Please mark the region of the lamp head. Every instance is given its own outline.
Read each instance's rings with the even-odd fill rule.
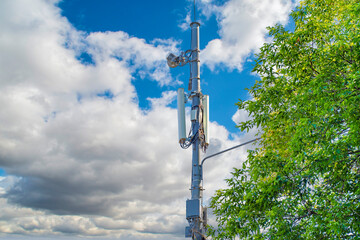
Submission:
[[[167,57],[167,63],[170,68],[174,68],[178,66],[180,63],[179,59],[172,53],[170,53]]]

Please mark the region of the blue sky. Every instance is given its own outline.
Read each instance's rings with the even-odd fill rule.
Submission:
[[[88,33],[100,31],[122,31],[126,32],[130,35],[142,38],[149,42],[157,38],[168,39],[175,39],[182,42],[177,46],[182,50],[187,50],[190,46],[190,34],[189,29],[180,29],[178,25],[182,24],[187,15],[192,11],[191,1],[156,1],[156,3],[149,1],[129,1],[125,7],[123,1],[110,1],[105,4],[101,2],[92,0],[83,5],[83,1],[76,0],[74,1],[64,1],[59,4],[60,8],[63,10],[62,14],[78,29]],[[246,89],[253,85],[257,77],[250,74],[254,64],[253,60],[244,63],[242,72],[235,69],[228,69],[223,66],[219,66],[213,72],[206,68],[202,68],[201,76],[203,93],[211,95],[211,115],[212,121],[215,121],[224,126],[231,132],[237,132],[236,125],[231,118],[237,109],[235,103],[240,99],[249,99]],[[185,83],[181,86],[168,86],[160,87],[157,83],[147,79],[139,80],[139,76],[135,74],[134,84],[138,93],[139,103],[142,108],[148,108],[149,104],[148,97],[160,97],[162,91],[169,90],[173,90],[179,87],[186,87],[189,76],[189,69],[187,65],[183,67],[172,71],[173,76],[178,78]],[[219,37],[219,29],[217,23],[215,14],[207,17],[199,14],[199,19],[202,23],[200,37],[200,45],[203,49],[208,42]],[[254,59],[250,54],[248,60]],[[176,107],[174,101],[171,107]],[[84,61],[91,61],[87,57]]]
[[[0,103],[1,108],[0,117],[0,239],[123,239],[127,240],[148,239],[183,239],[184,228],[187,224],[185,218],[185,201],[190,195],[191,151],[181,149],[177,142],[176,89],[188,86],[189,66],[169,70],[165,60],[168,53],[186,51],[190,44],[189,24],[192,17],[192,0],[179,1],[55,0],[1,0],[0,5]],[[200,22],[201,72],[201,91],[210,96],[210,147],[202,157],[254,138],[258,128],[243,134],[235,127],[236,123],[248,119],[247,112],[237,111],[235,102],[252,98],[245,89],[251,87],[258,77],[251,73],[255,53],[266,42],[271,41],[265,27],[276,24],[289,24],[289,14],[295,5],[291,2],[283,0],[197,0],[197,17]],[[224,181],[234,166],[239,168],[246,157],[248,148],[242,148],[207,162],[204,171],[204,203],[206,206],[215,190],[226,186]]]

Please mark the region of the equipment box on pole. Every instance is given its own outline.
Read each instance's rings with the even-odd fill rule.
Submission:
[[[197,217],[200,216],[200,200],[198,199],[193,199],[191,200],[187,200],[186,203],[186,218],[197,216]]]

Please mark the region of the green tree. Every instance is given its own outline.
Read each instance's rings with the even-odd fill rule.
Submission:
[[[241,169],[234,169],[231,179],[227,179],[228,188],[217,191],[210,204],[217,218],[218,228],[209,231],[214,239],[233,239],[237,236],[241,239],[360,239],[360,4],[359,0],[303,0],[291,15],[295,23],[294,31],[288,31],[281,25],[269,28],[269,33],[273,38],[273,42],[264,45],[258,55],[254,71],[262,77],[249,91],[254,99],[237,103],[238,107],[248,111],[253,119],[239,124],[241,130],[248,130],[256,126],[260,128],[259,134],[262,138],[259,147],[253,151],[249,151],[248,157]]]

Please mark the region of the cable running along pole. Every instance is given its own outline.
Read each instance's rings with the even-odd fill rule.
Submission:
[[[192,102],[191,113],[191,127],[194,134],[195,132],[195,138],[192,144],[192,166],[191,189],[191,199],[186,201],[186,216],[189,223],[190,227],[186,228],[185,236],[192,236],[193,239],[203,239],[204,228],[202,220],[202,209],[201,205],[202,191],[201,183],[202,179],[202,173],[200,165],[200,141],[199,137],[200,123],[200,116],[202,119],[201,101],[202,95],[200,85],[200,65],[199,54],[200,50],[199,45],[199,29],[200,25],[197,21],[190,24],[191,28],[191,49],[190,72],[190,78],[189,89],[191,85],[190,97]]]
[[[178,90],[178,111],[179,133],[179,142],[181,147],[185,149],[192,145],[192,158],[191,191],[191,198],[186,201],[186,218],[189,224],[185,229],[185,236],[193,239],[200,240],[205,239],[206,227],[206,209],[202,209],[202,169],[200,163],[200,149],[207,150],[209,140],[208,127],[209,113],[208,109],[209,101],[208,96],[201,93],[200,82],[200,62],[199,55],[200,51],[199,40],[199,30],[200,24],[196,21],[195,8],[195,0],[194,1],[194,21],[190,24],[191,30],[191,48],[177,56],[171,53],[167,57],[168,66],[172,68],[179,66],[190,65],[190,76],[188,88],[189,93],[185,95],[183,87]],[[187,99],[191,101],[191,112],[190,116],[191,124],[191,131],[188,137],[186,137],[185,110],[184,106]]]
[[[203,193],[202,183],[203,179],[202,166],[205,160],[257,140],[257,139],[244,143],[218,153],[205,157],[200,164],[200,149],[206,151],[209,144],[209,133],[208,129],[209,121],[209,99],[208,95],[203,95],[200,86],[200,62],[199,55],[200,51],[199,40],[199,31],[200,23],[196,21],[195,8],[195,0],[194,1],[194,21],[190,24],[191,30],[191,48],[177,56],[171,53],[167,57],[167,63],[169,67],[174,68],[180,66],[190,65],[190,76],[188,88],[189,93],[185,94],[184,89],[179,87],[177,100],[178,108],[178,119],[179,141],[181,147],[186,149],[192,146],[192,158],[191,191],[191,198],[186,201],[186,218],[189,224],[185,229],[185,236],[194,240],[205,240],[207,221],[207,209],[202,207],[202,191]],[[187,100],[191,100],[191,108],[190,117],[191,123],[189,135],[186,138],[185,103]]]

